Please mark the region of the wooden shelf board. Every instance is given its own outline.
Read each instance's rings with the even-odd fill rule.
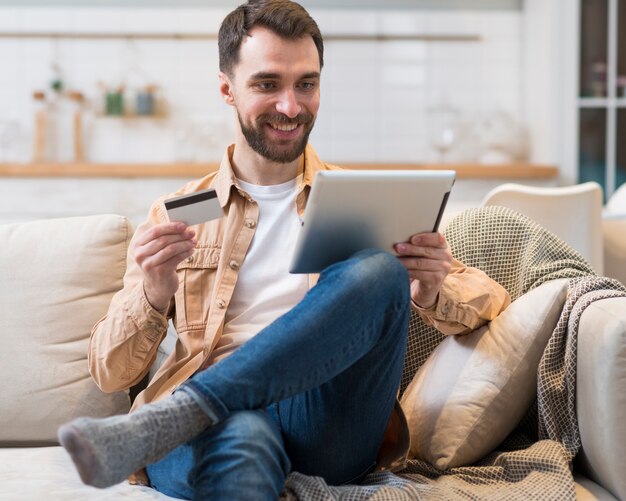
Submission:
[[[198,178],[216,170],[220,166],[216,163],[174,163],[152,164],[110,163],[42,163],[24,164],[8,163],[0,164],[0,177],[84,177],[88,178],[97,177],[118,178],[167,177]],[[496,165],[466,164],[408,164],[341,163],[344,168],[355,169],[445,170],[449,169],[457,171],[457,178],[478,179],[502,178],[517,179],[552,179],[558,177],[558,167],[548,165],[514,164]]]
[[[0,176],[25,177],[102,177],[113,178],[117,177],[124,178],[159,177],[201,177],[217,169],[219,165],[218,163],[175,163],[153,164],[109,163],[54,163],[13,164],[0,164]]]
[[[218,33],[184,32],[150,32],[142,33],[120,32],[109,32],[45,31],[0,31],[0,39],[52,39],[107,40],[130,39],[153,40],[217,40]],[[432,33],[388,34],[374,33],[370,34],[350,33],[324,34],[324,41],[376,41],[380,42],[395,41],[455,42],[480,42],[483,38],[478,34]]]

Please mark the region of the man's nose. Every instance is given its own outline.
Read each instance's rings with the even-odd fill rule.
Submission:
[[[276,110],[281,113],[291,118],[295,117],[302,111],[302,106],[298,102],[295,93],[291,88],[282,92],[276,105]]]

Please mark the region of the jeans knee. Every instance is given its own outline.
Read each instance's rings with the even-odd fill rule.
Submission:
[[[276,425],[265,411],[240,411],[232,413],[227,421],[227,434],[237,437],[243,441],[248,443],[257,442],[265,444],[270,444],[270,446],[280,446],[280,433]]]
[[[357,286],[363,291],[369,291],[391,301],[398,301],[400,305],[408,305],[409,293],[409,277],[407,271],[398,258],[387,252],[377,249],[367,249],[357,253],[353,256],[354,262],[353,272],[357,282]]]
[[[281,433],[276,424],[266,412],[256,411],[240,411],[231,413],[226,419],[214,426],[210,427],[194,439],[191,443],[196,452],[200,451],[200,455],[204,455],[204,451],[210,448],[213,452],[221,451],[232,457],[239,455],[242,462],[259,462],[278,470],[282,470],[286,475],[290,469],[290,463],[285,451]]]

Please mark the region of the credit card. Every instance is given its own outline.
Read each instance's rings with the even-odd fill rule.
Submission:
[[[198,224],[222,217],[224,215],[218,199],[215,189],[209,189],[179,196],[165,200],[164,202],[170,221],[184,222],[188,226]]]

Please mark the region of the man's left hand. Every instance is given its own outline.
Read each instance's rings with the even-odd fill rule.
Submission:
[[[416,304],[423,308],[430,308],[436,303],[439,291],[444,280],[450,271],[452,262],[452,256],[445,237],[440,233],[425,233],[413,235],[408,242],[396,244],[395,249],[399,256],[398,257],[408,271],[411,282],[411,297]]]

